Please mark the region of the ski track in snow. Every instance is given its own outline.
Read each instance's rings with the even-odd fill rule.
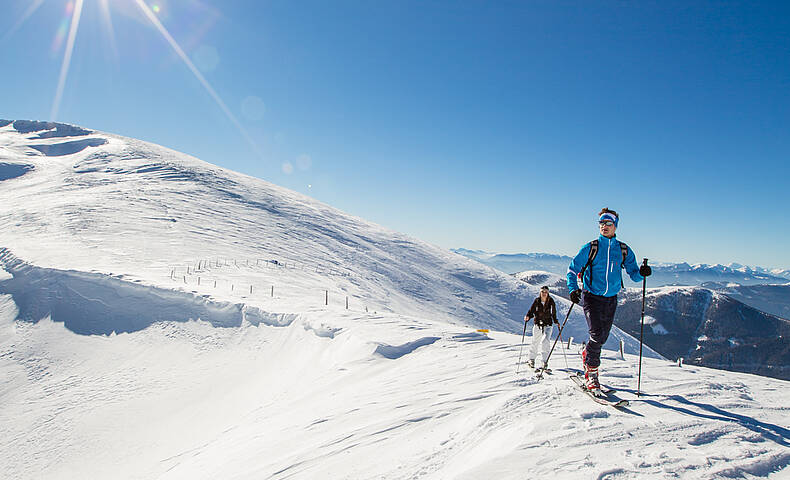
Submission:
[[[0,236],[0,478],[311,479],[514,479],[543,477],[616,479],[669,478],[786,478],[790,472],[790,414],[785,381],[696,367],[677,367],[649,351],[643,360],[642,397],[635,396],[638,341],[615,329],[603,355],[602,379],[632,404],[622,411],[593,403],[565,377],[580,364],[577,344],[566,351],[558,345],[551,360],[555,372],[539,382],[528,369],[515,375],[521,340],[520,318],[538,289],[461,257],[357,219],[279,187],[219,169],[165,148],[70,126],[17,121],[0,126],[0,218],[7,227]],[[584,318],[575,308],[564,337],[585,338]],[[616,349],[621,338],[626,344],[625,361]],[[561,314],[570,304],[557,298]]]

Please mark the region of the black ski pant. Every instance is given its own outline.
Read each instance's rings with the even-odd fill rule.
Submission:
[[[586,365],[590,367],[598,367],[600,364],[600,354],[602,346],[607,340],[611,330],[617,305],[617,296],[607,297],[595,295],[585,290],[582,295],[583,303],[583,308],[588,326],[590,337],[585,347],[586,353]]]

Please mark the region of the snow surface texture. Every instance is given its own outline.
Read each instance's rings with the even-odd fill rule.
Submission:
[[[579,364],[578,343],[586,329],[578,307],[572,312],[565,335],[577,338],[569,350],[559,343],[550,363],[555,373],[538,383],[529,372],[515,376],[524,310],[537,294],[537,288],[458,256],[345,214],[288,190],[215,167],[162,147],[76,127],[13,122],[0,128],[0,164],[22,165],[0,185],[0,398],[0,478],[29,479],[103,478],[211,479],[216,478],[410,478],[455,479],[553,477],[564,478],[783,478],[789,471],[787,382],[696,367],[677,367],[649,351],[642,364],[642,397],[635,397],[638,342],[615,328],[602,365],[602,378],[633,404],[622,412],[595,404],[563,377]],[[80,151],[60,155],[34,146],[89,140]],[[566,300],[554,297],[562,314],[570,307]],[[624,360],[616,349],[621,338],[627,344]],[[474,330],[484,327],[500,330],[485,334]]]

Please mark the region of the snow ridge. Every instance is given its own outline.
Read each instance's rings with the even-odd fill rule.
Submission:
[[[11,295],[19,311],[19,318],[33,323],[50,316],[63,323],[72,332],[84,335],[105,334],[140,331],[158,322],[200,320],[207,322],[216,327],[240,327],[244,322],[257,325],[287,326],[299,318],[299,314],[276,314],[264,312],[259,308],[238,303],[212,301],[203,297],[189,293],[143,285],[102,274],[37,267],[21,261],[4,248],[0,248],[0,266],[14,277],[0,282],[0,294]]]

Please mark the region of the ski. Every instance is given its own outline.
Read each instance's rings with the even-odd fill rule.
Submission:
[[[610,400],[603,396],[598,396],[594,394],[586,388],[583,378],[577,375],[570,375],[570,379],[588,396],[594,401],[599,404],[611,406],[617,408],[622,408],[628,406],[629,404],[628,400]],[[602,393],[607,394],[602,391]]]

